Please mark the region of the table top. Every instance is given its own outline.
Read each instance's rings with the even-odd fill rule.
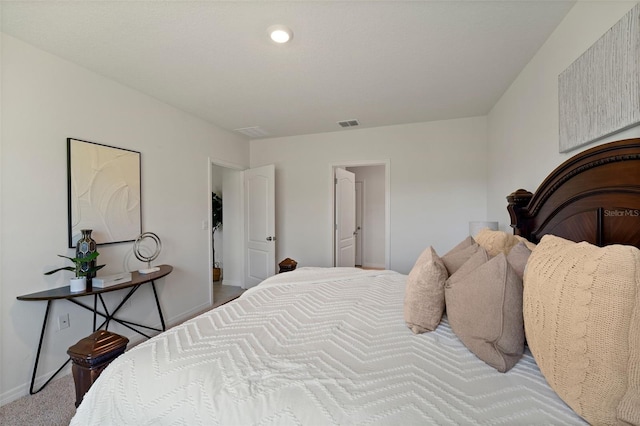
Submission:
[[[154,280],[165,276],[172,272],[173,267],[169,265],[159,265],[160,270],[156,272],[147,274],[141,274],[136,271],[132,272],[132,280],[104,288],[94,288],[90,291],[74,292],[70,292],[70,286],[66,286],[39,292],[18,296],[16,299],[26,301],[45,301],[59,299],[67,299],[109,292],[150,282]]]

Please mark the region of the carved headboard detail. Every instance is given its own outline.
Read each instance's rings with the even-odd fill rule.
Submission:
[[[542,183],[534,194],[522,189],[517,190],[508,196],[508,208],[514,233],[522,236],[536,244],[544,234],[552,234],[575,241],[585,241],[601,246],[611,244],[626,244],[640,247],[640,139],[627,139],[598,146],[580,153],[567,160],[554,170]]]

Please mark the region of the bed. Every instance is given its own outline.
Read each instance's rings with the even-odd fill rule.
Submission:
[[[136,346],[114,361],[101,375],[85,397],[70,425],[152,425],[169,424],[198,425],[451,424],[586,424],[584,411],[573,403],[576,386],[570,387],[568,397],[556,388],[556,375],[543,374],[536,358],[538,343],[525,348],[505,374],[472,353],[454,330],[457,319],[453,304],[440,319],[434,331],[411,333],[404,311],[410,277],[393,271],[365,271],[353,268],[305,268],[273,276],[243,294],[240,298],[171,329]],[[640,243],[640,159],[640,138],[603,145],[574,156],[551,173],[534,194],[519,189],[507,198],[514,234],[532,249],[531,259],[551,233],[568,241],[551,245],[553,249],[586,240],[595,247],[612,243],[639,247]],[[636,424],[635,404],[640,404],[640,369],[633,367],[639,356],[631,339],[625,348],[628,363],[618,369],[628,373],[616,423]],[[633,323],[631,333],[640,332],[640,307],[623,320]],[[535,269],[527,263],[524,281],[535,282]],[[527,339],[538,340],[537,330],[527,328]],[[640,300],[639,291],[631,289],[631,299]],[[543,263],[542,274],[549,270],[548,263]],[[638,263],[631,263],[628,268],[638,269]]]

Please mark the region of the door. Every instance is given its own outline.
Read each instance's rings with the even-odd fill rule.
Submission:
[[[355,196],[355,174],[344,169],[335,168],[335,218],[335,266],[355,266],[355,233],[356,229]]]
[[[245,262],[246,268],[245,287],[249,288],[255,286],[265,279],[275,274],[275,172],[274,164],[261,167],[244,171],[245,212],[245,240],[246,254]]]

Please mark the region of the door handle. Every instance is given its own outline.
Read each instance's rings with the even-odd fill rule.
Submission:
[[[272,237],[270,236],[266,238],[266,241],[275,241],[276,239],[276,237]]]

